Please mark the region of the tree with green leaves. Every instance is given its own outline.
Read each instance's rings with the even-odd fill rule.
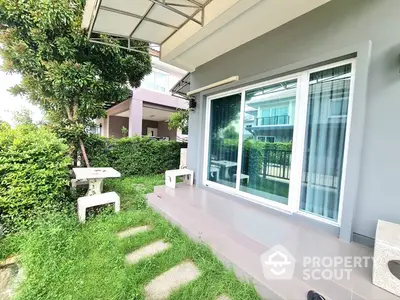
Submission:
[[[170,130],[175,129],[181,129],[183,133],[184,132],[188,132],[188,126],[189,110],[179,110],[179,111],[172,113],[168,121],[168,127]]]
[[[87,166],[89,166],[84,145],[87,129],[93,120],[105,115],[104,104],[111,100],[125,100],[131,93],[129,87],[138,87],[144,76],[151,72],[151,61],[148,52],[149,44],[132,40],[132,46],[141,48],[142,52],[133,52],[113,46],[105,46],[88,42],[87,34],[81,27],[81,22],[85,0],[0,0],[0,53],[3,58],[3,69],[7,72],[22,74],[22,83],[10,89],[12,93],[25,95],[32,102],[39,105],[46,114],[52,125],[58,133],[76,147],[80,147]],[[124,43],[109,40],[108,43]]]
[[[16,125],[33,125],[34,123],[32,116],[32,111],[29,109],[25,107],[22,107],[21,109],[13,111],[12,113],[13,117],[13,120]]]

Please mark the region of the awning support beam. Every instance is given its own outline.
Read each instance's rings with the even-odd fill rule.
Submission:
[[[191,20],[196,23],[200,25],[202,25],[202,23],[194,18],[194,17],[188,15],[175,8],[164,3],[159,1],[160,0],[148,0],[150,1],[161,6],[178,14],[186,18],[186,19]]]
[[[120,45],[114,44],[114,45],[112,44],[100,41],[91,39],[89,39],[89,42],[100,44],[108,46],[112,46],[128,50],[140,53],[146,54],[150,53],[147,51],[137,50],[136,47],[125,47]]]
[[[146,11],[144,15],[140,20],[137,25],[136,25],[132,31],[129,36],[129,42],[131,38],[132,37],[136,30],[140,25],[143,21],[144,20],[148,17],[147,16],[154,6],[156,4],[152,3],[148,10]]]
[[[196,9],[200,7],[196,5],[189,5],[174,3],[166,2],[163,4],[170,6],[180,7],[191,8],[196,8]]]
[[[200,3],[195,0],[187,0],[190,2],[194,4],[198,7],[203,7],[203,4]]]

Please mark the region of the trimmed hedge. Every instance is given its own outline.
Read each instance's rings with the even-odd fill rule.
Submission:
[[[144,137],[134,137],[118,139],[108,139],[95,135],[91,135],[86,143],[87,152],[90,164],[94,167],[100,167],[109,166],[114,168],[120,172],[124,176],[149,175],[162,173],[169,169],[178,169],[180,161],[180,149],[187,146],[186,144],[173,141],[160,141]]]
[[[68,147],[50,131],[42,127],[38,128],[34,126],[20,126],[15,129],[5,126],[0,126],[0,222],[4,227],[4,233],[17,230],[21,226],[29,226],[38,214],[44,213],[66,199],[69,183],[71,159],[69,155]]]

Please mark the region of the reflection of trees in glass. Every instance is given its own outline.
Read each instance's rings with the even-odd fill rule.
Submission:
[[[232,121],[239,120],[241,96],[240,94],[237,94],[214,100],[211,103],[211,112],[210,116],[211,124],[210,129],[210,134],[211,139],[217,138],[221,130],[223,130],[230,125]]]
[[[223,135],[224,139],[237,139],[239,138],[239,134],[236,129],[235,126],[232,125],[228,127],[223,131]]]
[[[217,160],[225,160],[233,162],[237,162],[237,150],[239,137],[238,130],[240,115],[241,94],[237,95],[233,95],[217,99],[211,101],[210,118],[210,159]],[[224,147],[224,140],[230,140],[232,144],[232,147]]]

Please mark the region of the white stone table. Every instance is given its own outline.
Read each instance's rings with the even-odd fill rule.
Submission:
[[[77,180],[87,179],[89,183],[89,187],[88,189],[87,196],[98,195],[96,194],[101,194],[101,189],[102,181],[106,178],[117,178],[122,177],[120,173],[114,169],[109,167],[104,168],[73,168],[73,171]]]

